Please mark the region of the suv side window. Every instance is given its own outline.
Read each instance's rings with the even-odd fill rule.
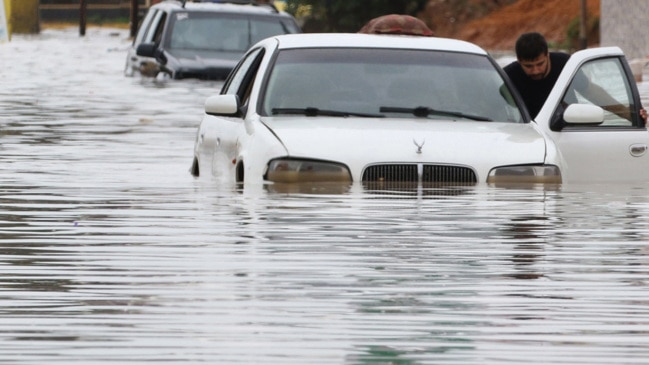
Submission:
[[[138,45],[143,42],[147,34],[149,33],[151,24],[153,20],[157,16],[159,11],[155,9],[148,12],[141,24],[138,32],[134,40],[134,45]]]
[[[158,45],[160,44],[165,26],[167,17],[167,13],[163,11],[160,11],[157,16],[152,23],[145,37],[145,42],[152,42]]]
[[[237,67],[232,73],[226,82],[221,93],[222,94],[236,94],[239,98],[241,106],[247,106],[250,93],[254,79],[264,54],[264,48],[258,48],[249,52],[241,61]]]
[[[605,58],[591,61],[581,66],[562,101],[564,105],[575,103],[596,105],[602,107],[605,111],[604,122],[597,125],[589,126],[587,128],[644,127],[644,123],[639,119],[639,104],[634,102],[634,97],[627,73],[619,58]]]

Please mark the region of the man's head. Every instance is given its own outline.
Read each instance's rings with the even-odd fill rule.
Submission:
[[[515,48],[517,59],[523,70],[529,77],[535,80],[543,79],[550,71],[550,63],[547,43],[544,37],[540,33],[534,32],[522,34],[517,40]]]

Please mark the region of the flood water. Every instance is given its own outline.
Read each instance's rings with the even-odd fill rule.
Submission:
[[[43,31],[38,36],[14,36],[12,42],[0,45],[0,362],[4,364],[460,364],[649,364],[649,186],[587,186],[551,190],[478,188],[407,195],[356,190],[341,194],[300,194],[224,189],[189,175],[194,138],[206,96],[218,92],[219,83],[191,81],[156,81],[122,76],[129,31],[91,28],[83,38],[75,28]],[[649,95],[649,85],[641,84],[642,95]]]

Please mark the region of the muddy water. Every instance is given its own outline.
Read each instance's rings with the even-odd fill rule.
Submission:
[[[0,362],[10,364],[488,364],[646,364],[649,358],[649,186],[592,186],[572,190],[510,189],[473,189],[406,195],[354,191],[344,194],[289,194],[221,189],[189,175],[194,136],[205,97],[217,91],[220,84],[190,81],[166,82],[123,77],[127,31],[91,28],[84,39],[75,30],[44,30],[40,36],[16,36],[11,43],[0,46]]]

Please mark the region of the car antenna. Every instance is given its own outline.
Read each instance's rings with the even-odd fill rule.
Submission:
[[[185,8],[185,5],[187,0],[182,0],[182,8]]]

